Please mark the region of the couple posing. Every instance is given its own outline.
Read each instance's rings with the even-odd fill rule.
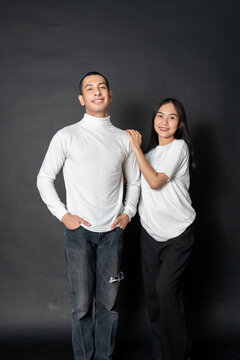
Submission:
[[[146,158],[141,149],[141,134],[135,130],[123,131],[112,125],[108,111],[112,96],[107,78],[99,73],[91,72],[84,76],[80,82],[79,103],[84,106],[86,112],[82,120],[57,132],[51,142],[38,175],[37,185],[41,196],[51,212],[65,225],[65,253],[71,292],[72,316],[72,341],[75,360],[112,360],[116,336],[118,317],[116,306],[117,295],[120,281],[123,277],[120,268],[124,229],[136,212],[141,187],[141,194],[138,208],[142,226],[141,244],[143,277],[148,309],[152,328],[152,360],[186,360],[188,356],[188,335],[182,290],[182,274],[188,263],[194,240],[192,225],[195,215],[188,192],[190,159],[187,123],[184,108],[177,99],[164,99],[159,103],[152,120],[152,133]],[[62,167],[66,190],[66,206],[60,199],[54,187],[54,180]],[[126,180],[126,193],[123,201],[124,175]]]

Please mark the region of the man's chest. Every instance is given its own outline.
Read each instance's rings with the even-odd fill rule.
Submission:
[[[122,168],[122,164],[127,156],[126,151],[120,141],[110,134],[107,136],[101,136],[94,134],[88,133],[77,137],[72,141],[71,145],[68,150],[67,158],[67,162],[72,166],[83,167],[94,166],[96,169],[103,166],[113,170],[120,168]]]

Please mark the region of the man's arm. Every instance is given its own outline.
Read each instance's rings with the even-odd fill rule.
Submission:
[[[47,206],[51,213],[55,216],[61,221],[62,218],[67,212],[65,205],[60,199],[55,188],[54,183],[56,177],[63,165],[66,159],[64,145],[59,132],[52,138],[49,147],[44,159],[37,178],[37,186],[40,193],[42,199]]]
[[[131,150],[127,159],[123,163],[123,170],[126,181],[126,193],[124,202],[124,206],[123,213],[116,218],[111,227],[111,230],[118,226],[124,229],[130,221],[132,217],[136,214],[137,208],[140,192],[140,173],[138,165],[135,156]]]
[[[64,203],[62,203],[59,197],[55,188],[54,183],[57,175],[64,164],[66,157],[66,145],[59,131],[53,138],[50,144],[42,165],[37,178],[37,186],[43,201],[44,201],[51,213],[64,223],[67,228],[72,229],[79,227],[82,223],[87,226],[91,225],[88,222],[76,215],[73,215],[68,212]]]

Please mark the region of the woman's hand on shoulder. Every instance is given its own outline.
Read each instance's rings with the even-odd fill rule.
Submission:
[[[130,129],[125,130],[125,131],[129,138],[131,147],[133,151],[134,151],[140,148],[142,141],[142,135],[136,130]]]

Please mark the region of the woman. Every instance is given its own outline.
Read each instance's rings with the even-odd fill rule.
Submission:
[[[185,314],[182,283],[183,273],[188,263],[194,242],[193,228],[192,224],[195,218],[195,212],[191,205],[191,200],[188,192],[190,180],[189,171],[190,158],[187,121],[183,106],[178,100],[169,98],[160,102],[153,116],[152,123],[152,132],[148,151],[145,158],[141,148],[141,134],[135,130],[127,130],[126,132],[129,137],[131,146],[139,165],[142,174],[141,179],[142,192],[139,207],[140,220],[143,227],[141,237],[142,263],[144,285],[152,330],[152,359],[157,360],[184,360],[188,359],[189,338]]]

